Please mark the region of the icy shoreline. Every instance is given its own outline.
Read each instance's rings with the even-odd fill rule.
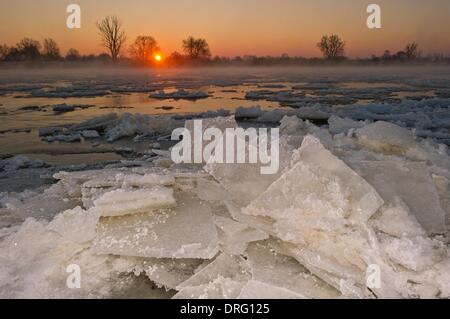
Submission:
[[[256,108],[238,110],[237,115],[260,125],[280,126],[280,173],[262,177],[256,164],[174,165],[165,151],[154,150],[153,155],[96,170],[57,173],[54,177],[58,182],[41,192],[0,195],[0,211],[7,216],[32,216],[42,210],[54,218],[42,219],[28,218],[22,225],[0,229],[0,297],[48,298],[67,297],[106,298],[116,295],[117,289],[134,292],[139,297],[220,298],[450,298],[450,264],[448,241],[450,210],[450,159],[447,147],[432,140],[418,138],[415,132],[387,122],[356,121],[355,110],[324,116],[328,110],[322,106],[310,109],[262,111]],[[101,136],[111,140],[122,137],[167,132],[185,119],[169,119],[159,127],[152,127],[152,119],[130,114],[110,128],[99,130]],[[65,268],[71,264],[79,265],[82,272],[82,289],[67,289]],[[380,268],[380,286],[367,287],[367,270],[374,265]],[[327,121],[329,125],[320,127],[299,118],[307,112]],[[209,114],[210,121],[219,128],[235,118]],[[80,132],[97,128],[97,120],[80,127]],[[55,131],[45,136],[56,136],[61,132]],[[371,120],[390,120],[380,116]],[[436,107],[445,106],[436,100]]]

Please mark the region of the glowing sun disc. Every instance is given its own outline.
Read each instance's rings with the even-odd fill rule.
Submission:
[[[154,59],[159,62],[160,61],[162,60],[162,56],[159,54],[158,54],[154,56]]]

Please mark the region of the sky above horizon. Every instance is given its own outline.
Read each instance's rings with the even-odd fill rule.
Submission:
[[[321,55],[316,45],[323,34],[339,34],[347,43],[346,54],[351,57],[366,57],[372,54],[381,55],[386,48],[394,52],[402,49],[409,42],[418,42],[423,53],[450,53],[450,0],[371,0],[367,1],[355,0],[195,0],[95,0],[13,0],[0,0],[0,44],[15,45],[22,37],[30,37],[40,41],[49,36],[59,43],[63,54],[72,46],[84,54],[105,52],[101,47],[95,23],[108,15],[116,15],[122,20],[128,39],[128,46],[137,35],[151,35],[157,40],[163,53],[167,55],[174,51],[180,51],[181,41],[189,35],[208,39],[213,55],[229,56],[244,55],[271,55],[276,56],[286,53],[292,56],[312,57]],[[382,9],[382,30],[369,30],[366,25],[366,6],[371,3],[379,4]],[[66,24],[66,6],[72,3],[80,4],[82,12],[82,29],[67,29]]]

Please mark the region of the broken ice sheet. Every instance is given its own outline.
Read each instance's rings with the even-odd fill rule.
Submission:
[[[289,225],[294,229],[298,226],[314,229],[329,230],[340,227],[350,220],[364,222],[374,214],[384,202],[372,187],[339,159],[325,149],[317,138],[307,135],[298,153],[299,161],[291,169],[287,171],[253,202],[241,211],[245,214],[256,216],[266,216]],[[296,237],[301,238],[301,232]],[[284,236],[290,235],[287,232]]]
[[[215,279],[220,277],[225,278],[229,278],[235,281],[246,281],[250,279],[250,270],[248,265],[242,257],[238,256],[234,256],[224,253],[222,253],[213,261],[204,267],[200,269],[191,277],[184,282],[177,286],[177,290],[189,287],[199,286],[210,283]]]
[[[271,285],[274,287],[287,289],[300,295],[306,298],[315,298],[324,299],[337,298],[341,295],[336,289],[330,286],[320,279],[313,275],[293,258],[276,252],[270,246],[270,242],[266,241],[250,244],[246,252],[251,269],[252,275],[252,279],[262,283]]]
[[[426,160],[426,154],[416,141],[413,133],[407,129],[406,129],[394,124],[382,121],[380,121],[370,124],[356,130],[356,134],[358,141],[361,145],[381,153],[402,155],[413,159],[422,160]]]
[[[429,234],[436,234],[445,232],[445,212],[442,208],[436,188],[435,184],[427,167],[424,163],[405,160],[391,160],[387,159],[383,161],[348,161],[351,166],[366,180],[374,187],[386,202],[395,203],[395,198],[398,197],[406,204],[410,211]]]
[[[165,258],[189,258],[210,259],[218,253],[218,242],[217,233],[210,209],[205,203],[201,203],[198,199],[188,194],[180,194],[177,198],[178,206],[174,208],[158,210],[153,212],[117,217],[101,218],[97,228],[97,236],[93,244],[93,250],[98,253],[131,256]]]
[[[214,181],[210,180],[202,179],[197,179],[197,195],[201,200],[210,201],[223,201],[229,199],[227,192],[221,185]]]
[[[93,240],[96,234],[96,225],[99,219],[99,214],[92,210],[86,211],[79,207],[77,207],[71,210],[68,210],[57,215],[48,225],[48,229],[58,233],[64,238],[80,244]]]
[[[116,216],[148,212],[153,210],[172,207],[177,204],[173,195],[173,190],[170,188],[160,186],[156,186],[148,189],[131,190],[119,189],[103,194],[101,197],[94,201],[94,209],[99,212],[101,216]]]
[[[279,143],[279,158],[272,158],[273,162],[269,165],[277,164],[279,169],[273,174],[261,174],[261,167],[268,167],[269,164],[255,163],[215,163],[211,162],[206,164],[204,170],[213,176],[228,193],[232,200],[236,203],[241,206],[247,205],[259,195],[267,189],[281,174],[284,169],[289,166],[293,149],[288,143],[286,139],[283,137],[274,142]],[[245,141],[246,145],[246,159],[249,159],[249,143]],[[268,144],[270,149],[270,141]]]
[[[176,288],[180,292],[173,298],[236,298],[240,292],[245,283],[249,280],[251,276],[247,262],[241,256],[233,256],[223,253],[213,261],[205,266],[200,268],[193,276],[182,283]]]
[[[434,265],[442,260],[446,255],[446,248],[443,247],[442,243],[425,237],[403,238],[390,238],[386,236],[381,236],[381,245],[391,260],[405,267],[414,271],[422,271],[430,268]]]
[[[231,254],[238,255],[243,254],[247,247],[250,242],[252,242],[266,239],[270,236],[268,234],[260,230],[249,227],[246,225],[226,217],[218,216],[214,216],[215,222],[219,230],[218,232],[221,251]]]

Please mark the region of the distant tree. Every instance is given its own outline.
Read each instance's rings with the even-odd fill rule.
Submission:
[[[122,23],[117,17],[113,16],[107,16],[102,21],[97,23],[97,27],[102,41],[102,45],[109,50],[112,59],[115,63],[119,56],[121,50],[126,40],[126,35],[122,28]]]
[[[79,51],[73,48],[69,49],[65,57],[66,60],[71,61],[75,61],[80,59],[81,57]]]
[[[138,36],[134,42],[130,47],[129,51],[133,59],[139,62],[139,63],[146,64],[152,61],[153,55],[160,50],[155,39],[150,36]]]
[[[182,47],[185,54],[191,59],[209,59],[211,56],[211,52],[209,46],[209,45],[205,39],[195,39],[195,38],[191,36],[182,41]]]
[[[408,59],[415,59],[419,57],[419,53],[418,49],[419,45],[417,43],[413,42],[414,43],[409,43],[406,45],[405,52]]]
[[[394,56],[393,54],[393,59],[396,60],[398,60],[403,61],[407,59],[408,57],[407,53],[404,51],[398,51]]]
[[[40,52],[41,46],[39,42],[35,40],[28,38],[24,38],[16,45],[20,55],[21,55],[24,60],[35,60],[40,57]]]
[[[344,58],[345,54],[345,47],[346,43],[337,35],[330,35],[332,36],[325,35],[317,45],[317,46],[321,51],[326,59],[337,59]]]
[[[168,64],[175,65],[179,65],[184,63],[186,59],[186,57],[180,53],[176,51],[173,51],[166,59],[166,63]]]
[[[381,58],[384,60],[391,60],[392,58],[391,52],[389,50],[385,50]]]
[[[23,57],[21,53],[17,48],[18,47],[11,47],[6,54],[5,58],[3,59],[6,61],[19,61],[23,60]]]
[[[43,54],[47,59],[52,60],[57,60],[61,58],[60,51],[59,47],[55,40],[54,40],[50,38],[45,38],[43,44]]]
[[[6,60],[6,56],[7,57],[10,50],[10,48],[5,44],[1,45],[0,46],[0,61],[2,61]]]
[[[111,59],[111,57],[106,53],[102,53],[98,55],[97,58],[98,60],[103,61],[107,61]]]

